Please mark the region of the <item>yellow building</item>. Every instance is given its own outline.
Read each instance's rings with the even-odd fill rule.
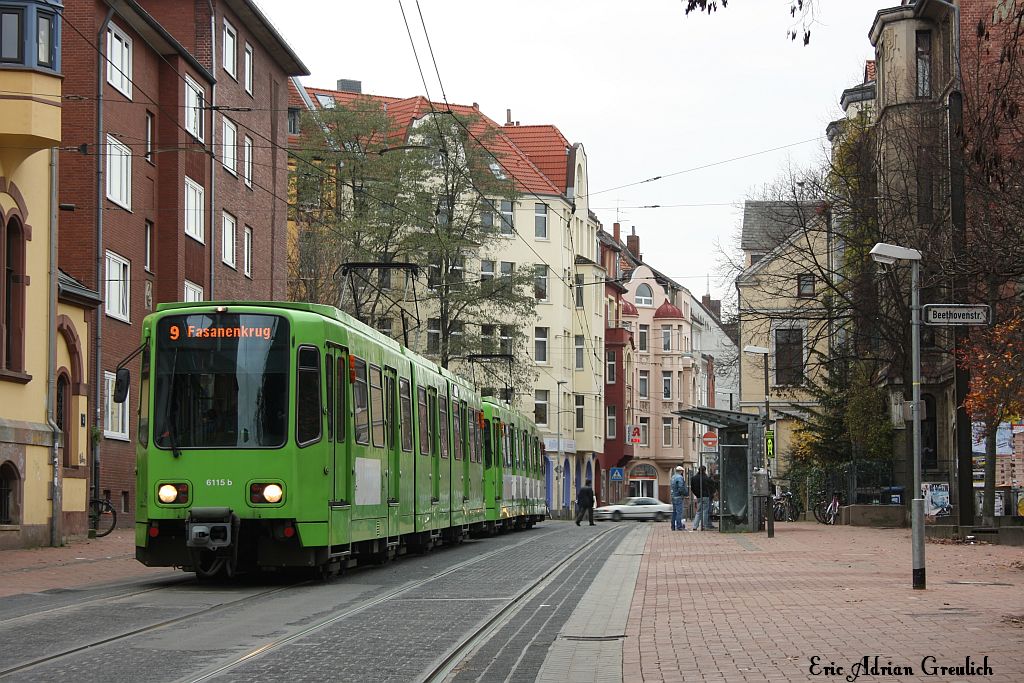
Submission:
[[[5,1],[0,9],[3,31],[0,37],[0,298],[0,548],[61,543],[66,534],[86,531],[88,437],[80,416],[86,412],[88,353],[86,320],[87,310],[96,305],[97,295],[66,276],[59,277],[56,251],[57,167],[61,130],[60,27],[59,2]]]

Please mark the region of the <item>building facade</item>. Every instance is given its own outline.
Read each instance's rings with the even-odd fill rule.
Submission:
[[[286,284],[287,154],[287,76],[307,71],[251,1],[111,2],[92,0],[70,4],[63,16],[75,29],[62,33],[66,58],[65,93],[81,95],[64,103],[63,142],[85,153],[64,153],[60,179],[63,197],[77,197],[78,210],[61,214],[60,264],[76,280],[97,286],[105,302],[93,321],[92,366],[98,380],[93,388],[93,494],[111,500],[126,524],[133,520],[138,373],[134,373],[128,401],[115,405],[111,399],[116,365],[140,345],[140,322],[159,302],[202,300],[270,300],[284,297]]]

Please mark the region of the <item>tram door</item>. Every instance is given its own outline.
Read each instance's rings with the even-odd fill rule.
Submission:
[[[400,534],[400,490],[401,472],[399,440],[397,433],[398,423],[396,407],[397,373],[395,369],[387,366],[384,369],[384,411],[385,445],[387,456],[387,488],[388,522],[389,536],[395,536]]]
[[[328,375],[327,387],[328,401],[328,438],[331,450],[328,457],[329,487],[329,517],[328,526],[331,546],[349,542],[349,524],[351,512],[351,500],[349,494],[351,464],[348,459],[348,436],[347,432],[349,409],[347,400],[349,380],[349,357],[347,349],[330,345],[325,365]]]

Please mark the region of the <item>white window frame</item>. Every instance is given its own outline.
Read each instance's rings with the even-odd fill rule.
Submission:
[[[650,381],[649,374],[649,370],[639,370],[638,383],[638,397],[644,399],[649,398],[649,385]]]
[[[223,23],[222,46],[222,64],[223,68],[231,77],[237,81],[237,30],[225,19]]]
[[[185,76],[184,107],[185,111],[184,124],[186,131],[199,141],[204,141],[205,125],[205,89],[187,74]]]
[[[534,342],[534,346],[535,362],[539,364],[549,364],[549,342],[550,328],[546,327],[535,327]]]
[[[185,180],[184,220],[185,234],[199,242],[205,244],[205,191],[203,187],[187,176]],[[198,209],[190,206],[190,194],[194,196]]]
[[[671,417],[662,417],[662,445],[666,447],[671,447],[673,444],[673,426]]]
[[[253,229],[246,225],[244,229],[243,254],[243,274],[250,279],[252,278],[253,235]]]
[[[549,302],[550,298],[550,292],[548,274],[549,269],[547,265],[535,264],[534,268],[535,270],[535,299],[540,302]],[[538,289],[542,288],[543,296],[537,296]]]
[[[222,117],[223,124],[222,129],[222,164],[225,169],[233,175],[237,176],[237,135],[238,137],[237,125],[227,117]]]
[[[481,283],[488,281],[493,281],[495,277],[495,261],[485,259],[481,261],[480,268],[480,277]]]
[[[132,82],[133,42],[131,37],[115,24],[110,23],[107,32],[107,82],[131,101],[132,98]]]
[[[672,389],[673,379],[672,372],[662,370],[662,400],[668,401],[672,401]]]
[[[247,42],[245,42],[243,56],[243,82],[245,90],[250,96],[253,95],[253,81],[254,59],[254,51],[252,46]]]
[[[183,301],[188,302],[196,302],[204,300],[204,291],[203,287],[186,279],[184,282],[183,295]]]
[[[130,441],[128,407],[130,402],[126,396],[126,401],[116,404],[113,400],[114,388],[116,384],[116,374],[108,371],[104,371],[104,382],[105,390],[104,394],[105,410],[103,433],[105,438],[126,441]]]
[[[584,335],[574,335],[575,359],[575,370],[584,370],[585,354],[585,339]]]
[[[535,423],[539,426],[547,426],[549,418],[549,402],[550,398],[549,394],[549,390],[536,389],[535,392],[535,400],[534,415],[536,420],[537,410],[538,406],[543,405],[544,409],[545,421]]]
[[[606,405],[606,433],[605,435],[606,439],[615,439],[617,435],[617,422],[616,405]]]
[[[641,283],[638,287],[634,299],[636,306],[642,306],[649,307],[653,306],[653,289],[646,283]],[[641,290],[650,293],[643,296],[640,294]]]
[[[223,263],[234,269],[236,266],[237,242],[237,219],[233,215],[226,211],[222,211],[222,252],[221,257]]]
[[[672,351],[672,346],[671,342],[672,340],[672,325],[662,325],[662,351]]]
[[[106,198],[127,210],[131,211],[132,179],[132,155],[130,147],[108,134],[106,138],[107,146],[107,157]]]
[[[427,354],[436,354],[440,353],[441,347],[441,323],[440,318],[428,318],[427,331]]]
[[[245,185],[251,189],[253,186],[253,140],[248,136],[243,137],[243,174]]]
[[[583,431],[586,425],[585,420],[585,406],[586,408],[585,396],[581,394],[574,394],[575,420],[575,429],[578,431]]]
[[[640,323],[638,333],[638,350],[642,352],[647,352],[649,349],[649,338],[650,334],[649,325]]]
[[[607,384],[615,384],[616,380],[616,371],[617,355],[614,350],[606,350],[606,373],[605,380]]]
[[[144,257],[144,268],[148,273],[153,271],[152,257],[153,237],[154,223],[148,219],[144,223],[144,246],[145,250]]]
[[[515,233],[514,219],[515,203],[510,200],[499,200],[500,228],[500,235],[508,237],[514,237]]]
[[[105,261],[105,282],[104,309],[107,316],[130,323],[130,305],[131,265],[129,260],[115,252],[107,250]]]
[[[547,205],[543,203],[535,203],[535,239],[548,240],[548,224]]]

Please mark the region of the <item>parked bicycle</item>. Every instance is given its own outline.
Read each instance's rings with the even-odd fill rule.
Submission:
[[[834,525],[838,522],[840,513],[840,500],[838,492],[833,492],[830,498],[823,498],[814,506],[814,516],[819,523],[830,525]]]
[[[787,491],[774,498],[774,517],[775,521],[796,521],[799,517],[800,511],[795,497],[792,492]]]
[[[89,502],[89,516],[90,528],[95,530],[96,537],[103,537],[111,533],[116,526],[117,515],[114,507],[109,500],[101,499],[91,499]]]

